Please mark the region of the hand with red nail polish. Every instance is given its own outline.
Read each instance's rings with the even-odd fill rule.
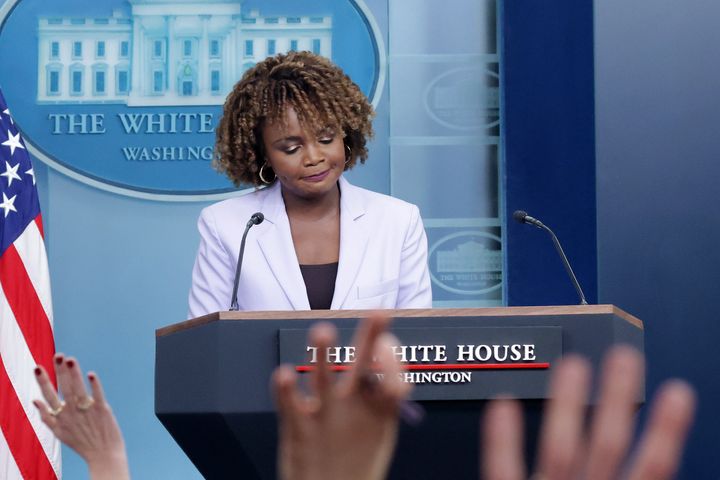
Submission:
[[[55,355],[56,371],[61,398],[55,390],[45,370],[39,365],[35,370],[36,379],[45,401],[37,400],[33,402],[40,414],[42,420],[55,435],[65,444],[77,452],[87,462],[91,480],[120,480],[129,479],[129,471],[123,438],[116,420],[109,405],[106,401],[102,386],[96,375],[92,373],[88,374],[92,395],[87,394],[81,369],[76,359]]]
[[[357,331],[353,343],[356,347],[356,360],[351,369],[335,380],[324,355],[318,354],[317,368],[310,373],[308,394],[301,391],[297,384],[297,375],[291,366],[278,367],[272,377],[279,418],[279,440],[278,463],[279,477],[285,480],[322,480],[326,479],[361,480],[382,479],[386,477],[397,439],[399,406],[409,393],[411,387],[398,378],[401,367],[391,348],[398,341],[386,331],[390,319],[376,315],[362,322]],[[310,342],[321,352],[336,343],[336,331],[334,326],[328,323],[314,325],[309,334]],[[373,372],[385,374],[382,381],[378,381]]]

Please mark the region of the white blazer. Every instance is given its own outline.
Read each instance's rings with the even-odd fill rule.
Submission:
[[[309,301],[296,254],[279,182],[271,186],[241,197],[234,198],[211,205],[203,210],[197,223],[201,238],[192,276],[192,284],[189,296],[189,318],[229,309],[240,242],[246,223],[254,212],[263,212],[265,221],[251,228],[247,238],[238,292],[239,309],[247,311],[268,310],[310,310]],[[404,201],[353,186],[340,177],[340,240],[339,263],[331,309],[430,308],[432,302],[427,257],[427,240],[418,208]]]

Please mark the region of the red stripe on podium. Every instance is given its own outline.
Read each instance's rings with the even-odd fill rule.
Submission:
[[[402,369],[408,371],[456,370],[512,370],[535,369],[546,369],[550,368],[550,362],[539,362],[537,363],[489,363],[455,364],[421,364],[403,365]],[[309,372],[315,370],[316,366],[312,365],[295,366],[296,372]],[[351,365],[330,365],[331,371],[346,371],[353,367]]]

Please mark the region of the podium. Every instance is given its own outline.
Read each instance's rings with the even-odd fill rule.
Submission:
[[[478,478],[479,424],[485,402],[501,393],[522,399],[526,417],[526,449],[533,451],[548,378],[557,359],[569,353],[581,353],[597,369],[605,352],[614,344],[628,344],[643,351],[643,325],[640,320],[612,305],[585,305],[580,306],[453,309],[387,310],[394,319],[391,328],[403,345],[415,345],[400,353],[408,363],[406,380],[416,384],[412,395],[426,410],[425,420],[418,426],[401,425],[397,452],[390,473],[390,478]],[[302,341],[309,326],[319,320],[329,321],[338,327],[340,343],[348,344],[353,329],[367,311],[218,312],[156,330],[155,412],[158,418],[205,478],[275,479],[277,428],[269,381],[272,372],[281,361],[298,365],[307,361],[307,347]],[[640,405],[645,396],[643,387],[637,400]]]

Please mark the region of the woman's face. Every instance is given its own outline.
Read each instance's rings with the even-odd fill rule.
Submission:
[[[284,193],[307,199],[319,198],[337,188],[337,182],[344,169],[345,161],[345,149],[341,133],[328,129],[317,134],[305,130],[301,127],[294,109],[290,107],[286,113],[286,129],[277,123],[266,123],[261,131],[268,163],[282,185]]]

